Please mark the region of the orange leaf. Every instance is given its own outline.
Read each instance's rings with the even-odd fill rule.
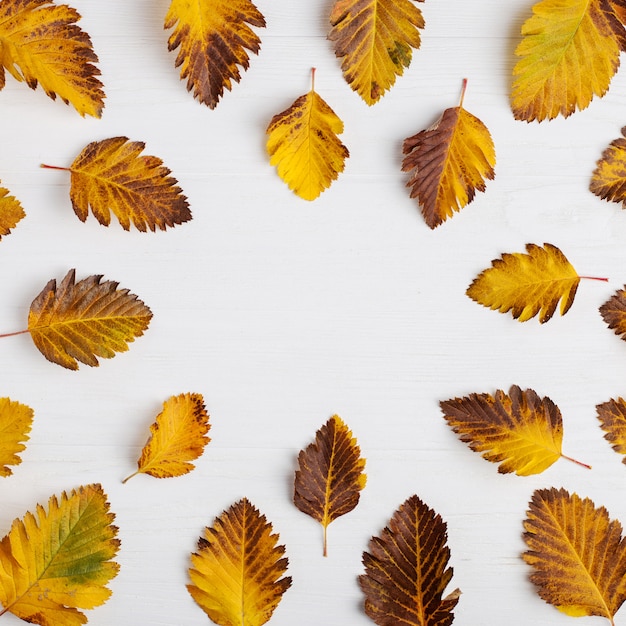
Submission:
[[[439,120],[432,127],[404,140],[403,148],[404,156],[402,171],[411,173],[407,184],[411,189],[411,198],[417,197],[425,220],[430,228],[435,228],[473,200],[476,190],[485,191],[485,179],[494,179],[495,150],[489,130],[479,119],[462,108],[462,99],[458,107],[446,109]]]
[[[327,556],[327,527],[332,521],[354,509],[359,502],[360,494],[366,483],[366,476],[363,472],[366,460],[360,457],[360,449],[351,432],[339,416],[334,415],[317,431],[315,441],[299,453],[298,460],[299,469],[295,473],[294,502],[298,509],[314,518],[322,524],[324,534],[323,543],[323,555]]]
[[[604,403],[598,404],[596,407],[598,419],[600,420],[602,428],[605,432],[604,438],[611,443],[614,450],[620,454],[626,455],[626,402],[623,398],[619,397],[617,400],[612,399]],[[626,464],[626,456],[621,461]]]
[[[0,186],[0,237],[7,235],[11,232],[11,229],[15,227],[19,221],[25,217],[24,211],[18,200],[14,197],[10,195],[8,190]]]
[[[443,593],[451,580],[453,571],[448,565],[450,551],[446,544],[447,538],[447,526],[440,516],[414,494],[398,508],[379,537],[372,537],[369,544],[369,552],[363,552],[364,575],[359,576],[359,584],[365,595],[365,613],[379,626],[403,625],[412,626],[449,626],[454,620],[453,610],[461,594],[458,589],[443,598]]]
[[[243,498],[221,514],[198,542],[198,552],[191,555],[192,567],[189,572],[192,583],[186,587],[193,598],[213,622],[221,626],[261,626],[269,620],[285,592],[291,585],[291,576],[283,577],[289,561],[284,555],[285,547],[277,544],[279,536],[272,533],[272,526],[247,499]]]
[[[202,395],[188,393],[170,397],[164,402],[162,412],[157,415],[156,420],[150,427],[150,437],[143,449],[139,460],[137,472],[126,478],[123,483],[140,472],[159,478],[179,476],[188,473],[195,467],[191,462],[199,457],[210,440],[206,433],[210,430],[209,417],[206,411]]]
[[[12,474],[11,465],[17,465],[21,463],[21,458],[17,455],[25,449],[24,442],[28,440],[34,415],[33,409],[16,401],[12,401],[8,398],[0,398],[0,476],[8,476]]]
[[[175,28],[168,41],[168,50],[173,51],[180,47],[175,64],[180,70],[181,79],[187,79],[187,88],[198,100],[212,109],[216,107],[225,89],[231,90],[233,81],[238,83],[241,78],[239,67],[246,71],[250,65],[247,50],[257,54],[260,48],[260,40],[249,26],[265,27],[264,17],[250,0],[206,0],[202,2],[190,2],[186,0],[172,0],[165,21],[165,29]]]
[[[597,162],[597,166],[593,173],[590,185],[590,190],[595,194],[601,198],[612,202],[622,203],[622,208],[626,208],[626,138],[626,127],[623,127],[621,131],[623,136],[611,142],[608,148],[605,149],[600,160]]]
[[[614,330],[615,334],[620,335],[620,338],[626,341],[626,284],[622,289],[618,290],[612,297],[601,306],[599,310],[602,317],[610,329]]]

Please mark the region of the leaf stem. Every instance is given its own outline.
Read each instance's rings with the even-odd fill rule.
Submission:
[[[66,171],[70,171],[70,168],[56,166],[52,165],[44,164],[43,163],[39,165],[42,168],[58,170]]]
[[[316,68],[314,67],[312,68],[311,69],[311,91],[315,91],[315,76]]]
[[[24,330],[12,332],[10,333],[0,334],[0,338],[4,338],[18,335],[23,334],[30,332],[29,329],[24,329]]]
[[[462,87],[460,99],[459,104],[459,108],[462,108],[463,103],[467,86],[468,80],[467,78],[464,78],[462,82]]]
[[[124,479],[122,480],[122,484],[124,484],[133,477],[140,473],[140,471],[138,470],[128,476]]]
[[[563,454],[561,454],[562,458],[563,458],[587,469],[592,469],[592,466],[572,458]]]
[[[327,558],[327,525],[323,525],[323,556]]]
[[[599,281],[607,282],[610,280],[609,279],[604,277],[584,276],[579,276],[580,279],[594,280]]]

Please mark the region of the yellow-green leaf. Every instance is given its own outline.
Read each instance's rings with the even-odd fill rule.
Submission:
[[[55,5],[49,0],[1,0],[0,9],[0,90],[5,86],[5,68],[17,81],[25,81],[30,88],[35,89],[39,83],[50,98],[60,97],[65,103],[69,103],[82,115],[100,117],[104,106],[104,93],[99,79],[100,71],[94,64],[99,61],[88,35],[77,24],[81,16],[76,10],[66,5]]]
[[[270,158],[270,164],[276,167],[279,176],[298,196],[306,200],[314,200],[333,182],[344,169],[349,152],[336,135],[343,133],[343,122],[313,88],[309,93],[298,98],[289,108],[273,117],[267,129],[267,148]]]
[[[48,502],[48,511],[38,504],[34,515],[28,511],[23,518],[14,521],[8,534],[0,542],[0,601],[3,607],[2,613],[9,612],[28,622],[45,626],[80,626],[88,621],[81,609],[91,609],[104,603],[112,593],[105,585],[118,574],[119,565],[111,560],[117,553],[120,543],[116,537],[117,529],[112,523],[114,518],[101,486],[96,484],[81,487],[67,495],[64,491],[59,501],[54,495]]]
[[[272,526],[247,499],[243,498],[221,514],[211,527],[206,527],[204,536],[199,539],[197,552],[191,555],[192,567],[189,572],[192,583],[187,586],[189,593],[214,623],[223,626],[261,626],[269,620],[285,592],[291,585],[291,577],[284,576],[288,563],[283,545],[277,545],[279,537],[272,532]]]
[[[327,527],[332,521],[354,509],[359,502],[360,494],[366,483],[366,476],[363,472],[366,460],[360,457],[360,449],[350,430],[339,416],[334,415],[316,433],[315,441],[298,454],[298,469],[295,474],[294,493],[294,502],[297,508],[320,522],[323,528],[323,555],[327,555]]]
[[[207,434],[210,428],[209,417],[206,411],[202,394],[186,393],[168,398],[163,404],[163,408],[150,428],[150,437],[143,449],[138,464],[138,470],[122,482],[137,474],[143,473],[159,478],[180,476],[189,472],[195,467],[191,461],[199,457],[210,440]]]
[[[342,58],[342,70],[346,81],[362,98],[369,106],[377,102],[411,63],[413,49],[419,48],[421,43],[419,30],[425,25],[421,11],[415,4],[415,0],[336,0],[330,15],[331,28],[328,38],[334,42],[336,56]]]
[[[28,406],[16,401],[12,401],[8,398],[0,398],[0,476],[8,476],[12,474],[11,465],[17,465],[21,463],[21,458],[17,455],[25,449],[24,442],[28,441],[34,415],[34,411]]]
[[[168,40],[168,49],[173,51],[179,48],[175,64],[180,70],[181,79],[187,79],[187,88],[198,100],[212,109],[216,107],[225,90],[231,90],[233,82],[239,82],[241,78],[240,69],[247,70],[249,66],[248,50],[256,55],[260,48],[260,40],[250,26],[265,27],[264,17],[250,0],[207,0],[191,2],[187,0],[172,0],[165,21],[165,29],[175,28]]]
[[[25,213],[19,201],[13,196],[9,195],[9,191],[1,186],[0,189],[0,239],[11,232],[11,229],[15,227],[19,221],[25,217]]]
[[[128,344],[147,329],[152,316],[150,309],[127,289],[118,289],[118,283],[113,281],[101,281],[102,275],[93,275],[75,283],[75,270],[70,270],[58,287],[55,279],[49,282],[31,304],[28,320],[28,330],[35,345],[48,360],[73,370],[78,369],[78,361],[94,367],[99,364],[97,357],[112,358],[116,352],[128,351]]]

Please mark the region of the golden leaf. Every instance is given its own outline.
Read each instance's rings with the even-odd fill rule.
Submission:
[[[618,290],[612,297],[601,306],[599,310],[602,317],[610,329],[614,330],[615,334],[620,335],[620,338],[626,341],[626,284],[622,289]]]
[[[597,405],[596,407],[598,419],[600,420],[602,428],[605,432],[604,438],[611,443],[614,450],[620,454],[626,455],[626,401],[620,397]],[[626,456],[621,461],[626,464]]]
[[[11,229],[15,227],[19,221],[25,217],[24,211],[21,205],[17,199],[9,194],[8,190],[0,186],[0,239],[4,236],[10,234]]]
[[[168,50],[173,51],[180,47],[175,64],[180,70],[181,79],[187,79],[187,88],[198,100],[212,109],[216,107],[225,89],[231,90],[233,81],[238,83],[241,78],[239,67],[246,71],[249,66],[248,50],[258,55],[261,41],[249,26],[265,27],[264,17],[250,0],[206,0],[202,2],[190,2],[186,0],[172,0],[165,21],[165,29],[175,28],[168,41]]]
[[[287,569],[288,559],[284,557],[285,547],[277,544],[278,535],[272,533],[272,526],[247,499],[243,498],[221,514],[215,521],[213,527],[205,529],[205,535],[198,540],[198,552],[190,555],[193,567],[188,571],[193,584],[187,586],[189,593],[213,622],[221,626],[261,626],[269,620],[285,592],[291,585],[291,577],[283,575]]]
[[[469,396],[440,402],[440,407],[449,426],[474,451],[481,452],[484,459],[500,464],[498,469],[500,473],[514,472],[522,476],[541,473],[561,457],[572,460],[561,452],[563,429],[561,411],[548,397],[540,398],[533,389],[522,390],[514,384],[507,394],[501,390],[496,391],[495,397],[489,394],[473,394]]]
[[[492,261],[492,267],[485,270],[477,276],[467,290],[467,295],[480,304],[503,313],[510,311],[515,319],[524,322],[539,314],[539,323],[545,323],[552,317],[560,300],[560,312],[563,316],[572,305],[580,279],[574,268],[560,250],[551,244],[545,243],[543,247],[533,244],[526,244],[527,254],[519,253],[504,253],[501,258]]]
[[[425,26],[421,11],[413,2],[422,0],[336,0],[332,9],[330,17],[331,28],[328,38],[334,42],[336,56],[343,59],[341,67],[346,81],[363,99],[369,106],[377,102],[411,63],[413,48],[418,49],[421,43],[419,29]]]
[[[111,560],[117,553],[120,543],[116,537],[117,529],[112,523],[114,516],[110,511],[106,496],[99,484],[82,486],[68,495],[63,491],[60,501],[54,496],[49,499],[47,512],[41,505],[37,505],[36,514],[27,512],[23,519],[15,519],[9,532],[0,543],[0,601],[5,609],[0,614],[9,612],[26,621],[44,626],[79,626],[87,622],[87,617],[79,609],[91,609],[106,602],[112,593],[105,585],[118,574],[119,565]]]
[[[267,148],[270,158],[270,164],[277,167],[278,175],[298,196],[306,200],[314,200],[333,182],[344,169],[345,159],[349,157],[349,151],[340,141],[336,135],[343,133],[343,122],[317,93],[313,86],[309,93],[298,98],[289,108],[273,117],[267,129]]]
[[[515,118],[526,121],[551,119],[560,114],[566,117],[578,110],[586,108],[594,96],[602,96],[607,92],[611,80],[618,68],[620,51],[626,50],[626,34],[612,4],[607,0],[541,0],[533,6],[533,15],[522,26],[522,39],[515,52],[519,59],[513,70],[514,81],[512,86],[511,103]]]
[[[119,283],[111,281],[100,282],[102,275],[94,275],[75,283],[75,270],[70,270],[58,287],[54,279],[47,284],[31,305],[28,321],[28,330],[35,345],[48,360],[73,370],[78,369],[78,361],[91,366],[98,366],[97,357],[112,358],[116,352],[127,351],[129,342],[142,335],[147,328],[152,316],[150,309],[127,289],[117,289]]]
[[[163,410],[157,415],[156,420],[150,427],[150,437],[143,449],[138,464],[138,470],[122,482],[125,482],[135,474],[143,473],[159,478],[179,476],[190,472],[195,466],[190,462],[199,457],[210,440],[206,433],[210,430],[209,417],[206,411],[202,394],[186,393],[168,398],[163,404]]]
[[[615,202],[622,203],[622,208],[626,208],[626,138],[626,126],[621,131],[624,137],[614,140],[603,153],[601,158],[597,163],[597,167],[593,173],[590,185],[590,190],[599,197],[606,200]]]
[[[327,527],[332,521],[354,509],[359,502],[360,494],[366,483],[366,476],[363,472],[366,460],[360,457],[360,449],[350,430],[339,416],[334,415],[316,433],[315,441],[299,453],[298,460],[299,469],[295,472],[294,495],[294,502],[298,509],[320,522],[323,528],[323,555],[327,556]]]
[[[365,595],[365,613],[377,624],[384,626],[403,624],[409,626],[449,626],[454,620],[453,610],[458,601],[461,592],[457,589],[443,598],[443,594],[453,575],[453,569],[448,566],[450,551],[446,544],[447,538],[447,525],[438,514],[414,494],[404,502],[393,515],[379,537],[372,537],[369,544],[369,552],[363,552],[363,563],[366,569],[365,574],[359,576],[359,584]]]
[[[566,490],[553,488],[534,491],[524,525],[525,530],[524,539],[529,549],[522,557],[534,570],[530,578],[537,587],[540,597],[566,614],[575,617],[593,615],[605,617],[613,624],[613,617],[626,598],[626,541],[621,537],[622,527],[618,520],[611,521],[605,508],[597,508],[589,498],[582,499],[576,494],[570,495]]]
[[[24,442],[28,440],[34,415],[33,410],[28,406],[6,398],[0,398],[0,476],[8,476],[12,474],[12,470],[8,466],[21,464],[21,459],[17,454],[25,449]]]
[[[402,165],[402,171],[411,173],[407,186],[412,188],[410,196],[418,199],[426,224],[433,229],[473,200],[476,190],[485,191],[485,179],[494,179],[495,148],[489,131],[482,121],[463,109],[463,94],[459,106],[446,109],[439,120],[430,128],[406,139],[403,144],[404,159]],[[464,80],[463,93],[467,84]]]
[[[66,5],[55,5],[49,0],[3,0],[0,4],[0,90],[5,86],[5,68],[17,81],[25,81],[30,88],[35,89],[39,83],[48,96],[53,99],[58,95],[66,104],[70,104],[82,115],[100,117],[104,106],[104,95],[101,82],[96,78],[101,72],[92,64],[98,62],[89,36],[75,24],[81,18],[77,11]]]

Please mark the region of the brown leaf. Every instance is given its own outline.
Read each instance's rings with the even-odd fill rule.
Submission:
[[[593,173],[590,185],[590,191],[601,198],[613,202],[622,203],[622,208],[626,208],[626,126],[621,129],[622,137],[614,140],[604,151],[600,160],[598,160],[596,168]]]
[[[359,502],[360,492],[366,484],[366,477],[363,473],[366,461],[360,457],[360,449],[351,432],[339,416],[334,415],[317,431],[315,441],[299,453],[298,460],[299,469],[295,472],[294,495],[294,503],[298,509],[314,518],[321,523],[324,531],[323,554],[327,556],[327,527],[332,521],[354,509]]]
[[[623,289],[618,290],[612,297],[601,306],[599,310],[602,317],[610,329],[614,330],[615,334],[620,335],[622,339],[626,341],[626,284]]]
[[[626,402],[623,398],[619,397],[597,405],[596,407],[598,419],[600,420],[602,428],[605,432],[604,438],[611,443],[614,450],[620,454],[626,455]],[[621,461],[626,464],[626,456]]]
[[[372,537],[369,544],[369,552],[363,552],[363,563],[367,572],[359,577],[359,584],[365,595],[365,613],[379,626],[449,626],[454,620],[453,610],[459,600],[460,590],[455,590],[444,598],[443,593],[451,580],[453,571],[448,565],[450,551],[447,545],[447,525],[438,514],[414,494],[398,508],[379,537]]]

